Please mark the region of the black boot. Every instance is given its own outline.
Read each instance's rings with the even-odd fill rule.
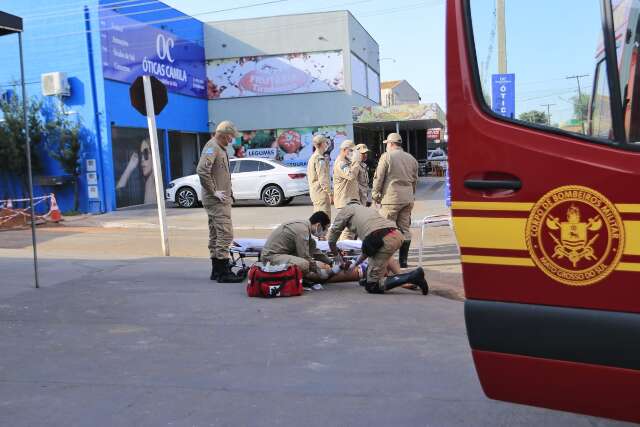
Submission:
[[[424,270],[420,267],[410,272],[401,274],[389,277],[385,280],[385,290],[390,290],[405,284],[410,283],[418,285],[422,291],[422,295],[427,295],[429,291],[428,285],[424,275]]]
[[[402,245],[399,251],[399,263],[401,268],[407,268],[408,266],[408,257],[410,248],[411,240],[405,240]]]
[[[367,292],[373,294],[383,294],[385,289],[381,289],[381,288],[377,282],[365,282],[364,286]]]
[[[211,271],[210,280],[215,281],[217,281],[219,276],[219,272],[218,261],[216,258],[211,258],[212,269]]]
[[[218,283],[238,283],[243,282],[244,278],[235,274],[231,269],[231,266],[228,259],[220,259],[216,261],[219,263],[219,270]]]

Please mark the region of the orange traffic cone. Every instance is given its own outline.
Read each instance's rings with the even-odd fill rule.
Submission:
[[[50,221],[56,223],[62,221],[62,217],[61,212],[59,208],[54,194],[52,192],[50,196],[51,198],[51,205],[50,210],[47,216],[48,216]]]

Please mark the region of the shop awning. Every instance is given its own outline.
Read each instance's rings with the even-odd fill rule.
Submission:
[[[434,128],[441,128],[445,127],[445,114],[436,102],[429,104],[409,104],[386,107],[379,106],[359,107],[353,107],[352,111],[354,127],[373,129],[390,128],[395,128],[397,123],[402,130],[410,130]]]

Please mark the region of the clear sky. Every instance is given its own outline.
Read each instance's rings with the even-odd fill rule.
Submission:
[[[397,80],[404,79],[410,82],[420,94],[423,102],[436,102],[445,108],[445,9],[444,0],[289,0],[267,5],[245,8],[232,11],[203,14],[205,12],[245,6],[264,2],[269,0],[163,0],[168,4],[203,21],[209,21],[277,15],[308,12],[336,10],[349,10],[380,45],[380,58],[392,58],[381,60],[381,80]]]

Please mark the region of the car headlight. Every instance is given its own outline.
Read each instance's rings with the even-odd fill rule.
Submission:
[[[168,185],[168,189],[170,189],[175,187],[175,183],[174,182],[170,182]]]

